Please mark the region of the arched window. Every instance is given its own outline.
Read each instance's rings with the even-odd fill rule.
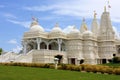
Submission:
[[[41,42],[43,43],[40,43],[40,48],[43,49],[47,49],[47,44],[46,46],[45,42]]]
[[[58,50],[58,44],[55,42],[53,42],[49,44],[49,50]]]

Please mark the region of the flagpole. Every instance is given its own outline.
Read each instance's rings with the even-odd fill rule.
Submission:
[[[108,0],[107,4],[108,8],[108,12],[110,12],[110,8],[111,8],[109,0]]]

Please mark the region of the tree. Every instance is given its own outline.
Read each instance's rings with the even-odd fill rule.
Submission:
[[[0,56],[2,54],[3,50],[4,49],[0,48]]]

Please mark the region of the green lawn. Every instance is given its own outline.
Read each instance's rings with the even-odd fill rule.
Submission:
[[[0,80],[120,80],[120,76],[119,75],[115,75],[99,74],[92,73],[80,72],[71,71],[57,70],[52,69],[40,68],[35,68],[27,67],[11,66],[0,66]]]

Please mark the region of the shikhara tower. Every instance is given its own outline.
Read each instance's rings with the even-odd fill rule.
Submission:
[[[98,37],[98,48],[99,52],[97,53],[99,53],[99,57],[102,59],[102,63],[106,63],[107,60],[108,62],[108,60],[113,58],[113,54],[114,54],[116,49],[115,48],[115,33],[112,26],[110,18],[110,13],[106,11],[106,7],[105,6],[104,11],[101,17],[100,27]]]
[[[58,58],[59,59],[59,63],[70,64],[77,64],[75,65],[84,64],[98,64],[107,63],[111,61],[113,57],[113,55],[120,56],[120,39],[116,38],[115,37],[115,32],[114,32],[110,18],[110,14],[107,10],[106,12],[106,7],[105,7],[100,20],[100,26],[97,20],[96,13],[94,13],[94,17],[91,24],[91,32],[90,29],[89,31],[84,18],[83,20],[79,31],[76,27],[75,25],[72,30],[67,34],[63,32],[58,23],[56,23],[56,24],[50,32],[45,32],[44,29],[39,23],[37,19],[33,19],[32,24],[31,22],[30,30],[24,33],[23,39],[22,40],[23,48],[22,53],[18,55],[14,55],[14,60],[13,57],[8,57],[8,55],[12,55],[11,56],[14,54],[6,53],[7,55],[1,55],[4,56],[4,60],[1,56],[0,58],[2,61],[0,62],[10,62],[11,60],[15,62],[26,62],[33,63],[31,62],[38,63],[54,63],[54,58]]]

